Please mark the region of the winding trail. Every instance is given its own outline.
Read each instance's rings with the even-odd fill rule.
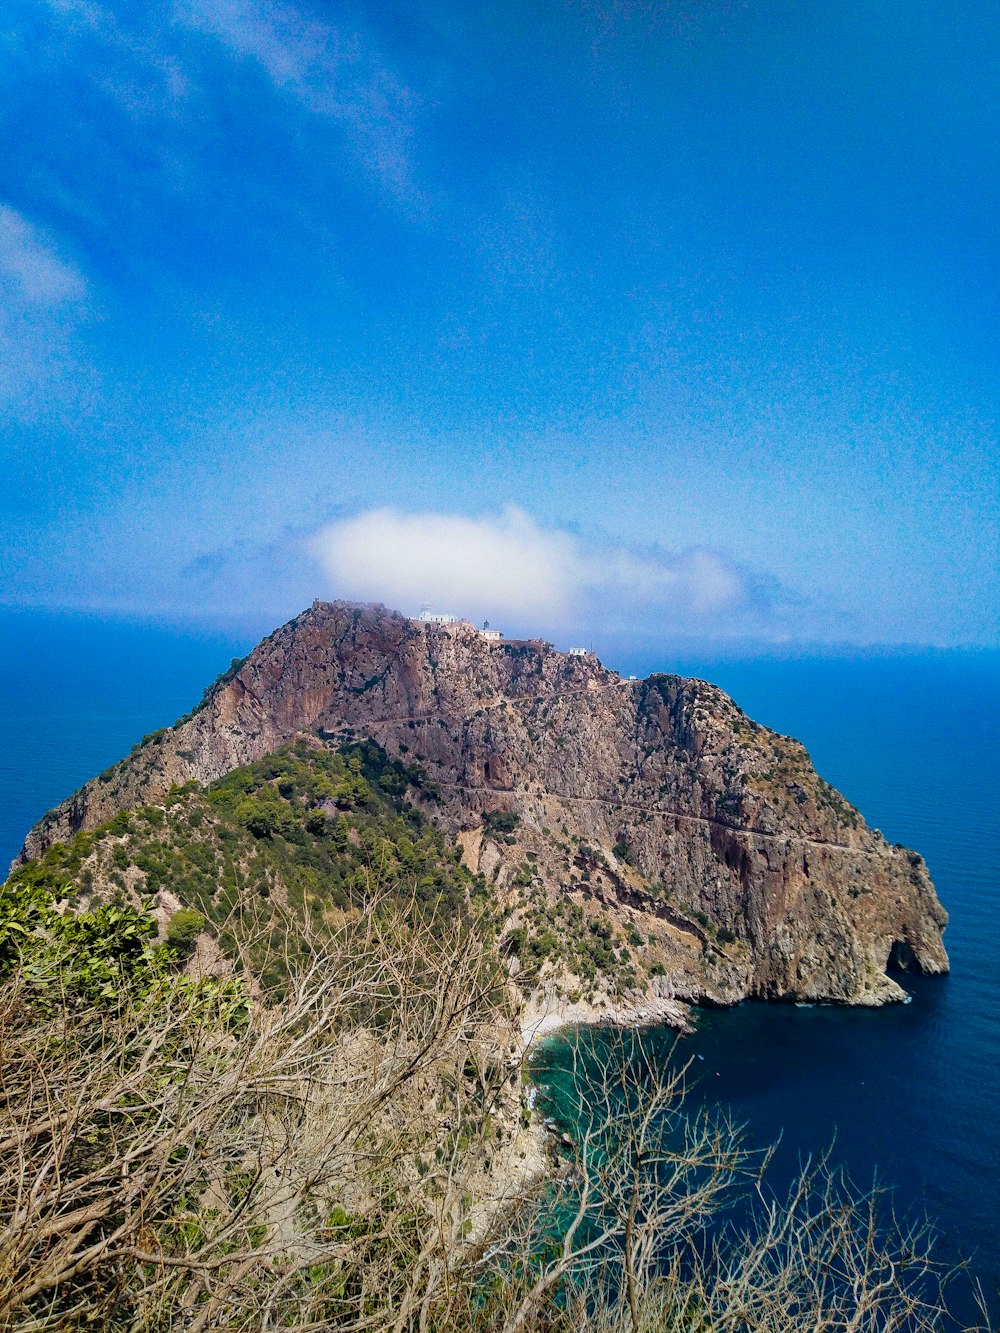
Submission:
[[[717,828],[738,836],[759,838],[778,844],[810,847],[819,850],[833,849],[868,858],[873,852],[884,854],[883,848],[862,849],[841,841],[777,833],[754,826],[737,826],[716,817],[691,813],[674,808],[655,807],[642,803],[598,797],[583,797],[542,789],[539,794],[554,800],[582,805],[599,805],[609,808],[628,810],[665,819],[685,821],[690,824]],[[619,679],[600,685],[591,682],[584,686],[518,696],[499,696],[479,704],[474,712],[437,709],[432,712],[368,720],[366,726],[370,729],[406,725],[410,723],[448,720],[468,723],[486,710],[582,695],[591,695],[631,688],[643,683],[637,680]],[[436,779],[437,785],[471,793],[479,791],[516,792],[517,788],[491,785],[478,787],[465,783]]]
[[[805,845],[819,850],[834,849],[869,858],[873,851],[855,847],[839,841],[809,838],[801,835],[783,835],[753,827],[736,826],[714,817],[694,814],[670,808],[654,807],[645,804],[598,797],[580,797],[553,792],[544,788],[531,794],[546,796],[558,801],[584,805],[600,805],[616,809],[627,809],[666,819],[686,820],[691,823],[712,826],[739,835],[756,837],[787,845]],[[469,792],[484,791],[499,791],[513,793],[520,789],[513,787],[483,786],[475,787],[463,783],[434,779],[436,785]]]

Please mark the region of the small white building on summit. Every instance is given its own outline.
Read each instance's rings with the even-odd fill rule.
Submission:
[[[421,623],[447,625],[457,623],[459,618],[451,614],[432,612],[428,604],[424,604],[421,608],[419,615],[417,618]]]
[[[467,619],[448,613],[433,612],[425,602],[421,608],[419,615],[413,618],[416,622],[425,625],[450,626],[460,626],[464,625],[474,629],[478,636],[490,642],[499,642],[504,638],[501,631],[491,626],[488,620],[484,622],[481,628],[472,626]]]

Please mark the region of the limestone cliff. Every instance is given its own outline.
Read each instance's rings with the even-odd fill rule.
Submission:
[[[134,806],[159,800],[177,783],[211,780],[271,752],[298,734],[369,737],[422,773],[413,795],[448,830],[459,835],[468,863],[486,874],[509,907],[511,923],[559,924],[572,903],[577,923],[613,919],[643,956],[637,990],[730,1003],[750,995],[878,1004],[903,993],[885,973],[890,964],[937,974],[949,967],[941,938],[946,919],[919,855],[887,844],[842,797],[817,776],[802,745],[753,723],[722,691],[704,682],[665,675],[627,682],[589,656],[562,655],[543,642],[487,642],[470,625],[427,626],[380,607],[315,602],[312,608],[270,635],[238,668],[218,681],[195,713],[147,742],[45,817],[27,836],[22,860]]]

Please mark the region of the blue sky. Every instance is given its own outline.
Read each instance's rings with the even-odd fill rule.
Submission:
[[[1000,383],[1000,12],[993,3],[605,0],[517,3],[281,4],[252,0],[9,0],[0,23],[0,405],[5,483],[0,494],[1,602],[150,612],[289,616],[316,595],[423,601],[525,627],[603,634],[642,626],[668,637],[952,645],[1000,641],[997,412]]]

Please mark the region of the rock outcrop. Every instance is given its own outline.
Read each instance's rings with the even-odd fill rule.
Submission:
[[[46,816],[28,835],[21,860],[131,807],[160,800],[176,783],[211,781],[304,733],[327,738],[369,737],[421,772],[420,796],[435,819],[460,837],[467,860],[506,893],[516,920],[520,891],[570,895],[590,913],[611,914],[656,956],[653,979],[661,994],[730,1003],[749,996],[882,1004],[903,994],[886,969],[899,967],[939,974],[949,967],[941,939],[946,919],[920,855],[888,844],[813,768],[801,744],[752,722],[721,690],[704,682],[664,674],[626,682],[591,656],[565,655],[541,641],[491,643],[468,625],[421,624],[381,607],[319,602],[264,640],[240,667],[219,680],[193,715],[151,739]]]

